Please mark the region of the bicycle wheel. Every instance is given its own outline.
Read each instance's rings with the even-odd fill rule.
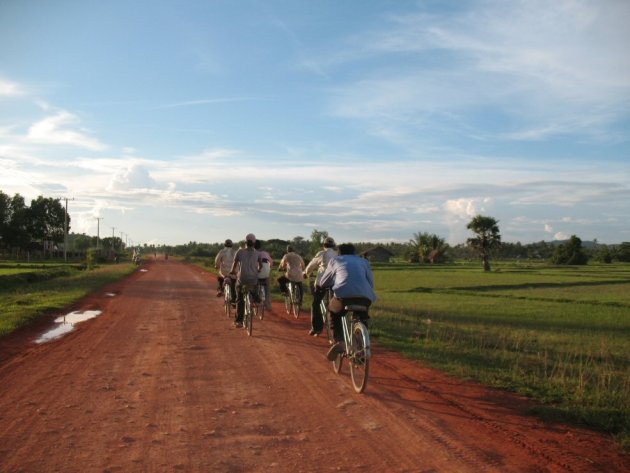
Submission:
[[[289,292],[287,292],[284,297],[285,309],[288,315],[291,315],[292,306],[291,301],[291,293]]]
[[[341,370],[344,354],[340,353],[338,353],[336,358],[332,361],[334,373],[339,374]]]
[[[296,284],[292,293],[292,300],[291,302],[293,315],[297,319],[299,316],[301,308],[302,298],[300,287]]]
[[[224,289],[224,308],[227,318],[232,318],[231,292],[229,285],[225,285],[227,286]]]
[[[244,323],[248,336],[252,336],[253,325],[253,321],[254,315],[252,311],[253,309],[253,303],[251,293],[248,293],[245,295],[246,299],[245,304],[244,319]]]
[[[362,393],[366,386],[368,378],[369,368],[369,359],[370,355],[369,336],[366,326],[361,322],[355,322],[352,333],[351,348],[351,353],[349,357],[351,377],[355,392]]]
[[[259,299],[260,301],[258,304],[258,311],[257,309],[259,320],[263,320],[264,316],[266,300],[265,299],[265,288],[263,285],[259,285],[258,288]]]

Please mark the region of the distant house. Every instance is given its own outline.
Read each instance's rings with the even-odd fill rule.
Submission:
[[[363,257],[367,259],[372,262],[389,262],[391,257],[393,256],[393,253],[381,246],[376,246],[365,251],[359,254]]]

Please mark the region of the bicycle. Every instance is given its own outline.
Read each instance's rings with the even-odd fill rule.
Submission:
[[[294,314],[292,315],[297,319],[301,310],[302,300],[302,294],[300,285],[296,282],[291,281],[287,281],[287,291],[284,296],[285,306],[288,315]]]
[[[353,387],[356,393],[361,393],[365,390],[367,383],[369,371],[369,363],[371,356],[371,349],[369,332],[365,322],[361,320],[359,313],[367,313],[368,309],[368,305],[358,304],[348,304],[344,306],[344,313],[341,318],[341,322],[343,330],[343,341],[344,351],[338,354],[332,362],[335,373],[339,373],[342,366],[343,358],[347,358],[350,365],[350,371]]]
[[[247,332],[248,336],[252,336],[253,326],[253,320],[256,316],[259,309],[259,304],[254,298],[254,294],[256,290],[256,286],[244,285],[243,284],[242,288],[244,300],[244,311],[243,324]]]

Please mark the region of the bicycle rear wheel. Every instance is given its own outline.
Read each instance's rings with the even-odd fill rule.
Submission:
[[[252,296],[251,293],[247,293],[246,298],[244,318],[244,323],[248,336],[252,336],[253,326],[253,320],[254,316],[253,309],[254,304],[252,300]]]
[[[355,392],[360,393],[364,391],[367,384],[369,369],[370,345],[367,327],[361,322],[355,322],[352,333],[351,348],[351,353],[349,357],[350,369],[352,381]]]
[[[263,320],[264,316],[266,302],[265,297],[265,287],[261,285],[259,285],[258,290],[259,298],[260,302],[258,304],[258,311],[257,309],[258,316],[260,320]]]
[[[226,284],[225,288],[224,289],[224,308],[227,318],[232,318],[231,292],[230,286]]]
[[[292,310],[293,314],[296,319],[298,318],[301,310],[302,296],[300,288],[296,283],[292,292],[292,302],[291,300]]]

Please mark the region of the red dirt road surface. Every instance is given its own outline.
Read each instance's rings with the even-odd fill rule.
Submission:
[[[287,315],[278,303],[262,322],[256,318],[252,337],[232,325],[223,312],[222,300],[215,296],[216,276],[200,269],[170,259],[149,263],[128,278],[89,297],[67,310],[102,310],[100,317],[77,324],[76,330],[59,339],[38,345],[33,341],[50,326],[51,319],[0,341],[0,472],[536,472],[629,472],[630,459],[621,453],[610,438],[586,430],[541,422],[525,413],[531,402],[510,394],[458,380],[374,346],[369,383],[364,395],[353,392],[347,365],[338,376],[325,358],[328,345],[324,338],[308,337],[308,312],[297,320]]]

